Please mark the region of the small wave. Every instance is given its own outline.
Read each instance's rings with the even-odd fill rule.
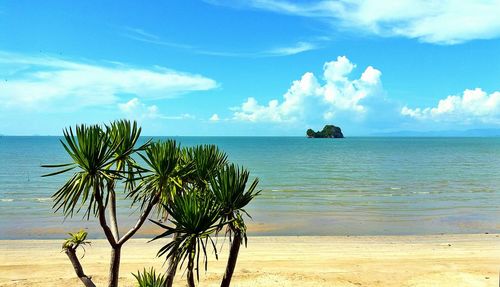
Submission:
[[[16,201],[27,202],[44,202],[53,200],[49,197],[44,197],[40,198],[17,198]],[[15,199],[0,199],[0,201],[6,201],[10,202],[14,200]]]
[[[391,190],[401,190],[401,187],[390,187]]]
[[[275,192],[280,191],[279,189],[272,189],[271,191]]]
[[[0,202],[12,202],[15,200],[13,199],[0,199]]]

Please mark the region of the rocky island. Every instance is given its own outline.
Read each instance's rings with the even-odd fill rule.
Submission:
[[[308,138],[344,138],[343,134],[342,133],[341,128],[334,125],[325,125],[322,131],[317,131],[316,133],[313,129],[308,129],[306,133]]]

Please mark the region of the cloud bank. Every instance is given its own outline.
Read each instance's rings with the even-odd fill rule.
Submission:
[[[356,66],[345,56],[339,56],[337,60],[325,63],[323,67],[323,80],[318,79],[312,72],[307,72],[298,80],[294,81],[288,91],[284,94],[281,102],[275,98],[264,105],[259,104],[255,98],[251,97],[238,107],[232,108],[234,120],[257,122],[287,122],[302,121],[317,117],[328,120],[342,114],[348,114],[352,117],[361,119],[368,112],[368,107],[363,104],[366,99],[379,96],[382,92],[381,79],[381,72],[371,66],[367,67],[358,79],[350,80],[349,77]]]
[[[310,1],[262,0],[250,0],[248,1],[238,1],[239,5],[281,13],[325,20],[339,30],[355,30],[370,34],[388,37],[396,36],[417,39],[423,42],[441,44],[456,44],[478,39],[491,39],[500,36],[500,0],[485,1],[471,0],[450,0],[432,1],[410,0],[395,1],[391,0],[332,0]],[[222,5],[237,6],[232,2],[218,1],[212,0],[211,3]]]
[[[272,99],[265,104],[261,104],[256,98],[250,97],[239,106],[231,108],[233,120],[242,122],[261,123],[274,123],[283,126],[289,124],[296,124],[301,125],[328,122],[333,119],[336,123],[372,129],[387,129],[432,127],[437,123],[441,123],[445,126],[488,126],[500,124],[500,92],[496,91],[489,94],[480,88],[471,90],[467,89],[460,95],[451,95],[441,99],[435,107],[412,108],[402,104],[400,99],[387,97],[388,92],[384,91],[381,78],[382,72],[371,66],[366,67],[359,77],[352,80],[356,65],[344,56],[340,56],[334,61],[326,62],[323,67],[323,74],[320,79],[311,72],[307,72],[298,80],[294,81],[282,98]]]
[[[500,92],[496,91],[488,95],[486,92],[479,88],[472,90],[465,90],[462,95],[451,95],[439,101],[436,107],[416,108],[412,109],[405,106],[401,109],[401,115],[412,118],[421,121],[446,122],[455,122],[469,124],[479,123],[492,124],[500,124]]]
[[[218,84],[215,80],[199,75],[180,72],[158,67],[151,69],[137,68],[118,63],[106,63],[92,64],[74,61],[70,61],[52,57],[34,57],[0,52],[0,108],[13,108],[33,110],[51,108],[65,108],[74,109],[87,106],[97,106],[113,104],[117,103],[123,95],[133,96],[143,99],[161,99],[174,97],[181,94],[196,91],[203,91],[216,88]]]

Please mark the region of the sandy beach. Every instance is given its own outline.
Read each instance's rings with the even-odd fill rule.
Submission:
[[[248,248],[242,248],[232,286],[414,286],[498,286],[500,263],[500,236],[495,234],[469,235],[395,236],[382,236],[274,237],[250,237]],[[76,279],[72,268],[65,254],[60,252],[61,241],[53,240],[1,240],[0,245],[0,286],[81,286],[80,281]],[[164,260],[155,256],[158,249],[165,241],[147,243],[147,239],[133,239],[125,245],[122,254],[121,277],[121,286],[135,286],[135,280],[131,273],[143,268],[152,266],[159,270],[163,270],[162,265]],[[109,249],[105,240],[93,240],[82,262],[85,272],[93,277],[98,286],[103,286],[106,279]],[[218,244],[223,246],[218,262],[212,256],[209,261],[208,272],[201,272],[199,286],[218,286],[225,265],[228,243],[219,239]],[[185,277],[180,272],[177,277],[176,286],[185,286]]]

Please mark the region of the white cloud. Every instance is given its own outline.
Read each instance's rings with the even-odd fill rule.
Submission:
[[[170,98],[186,92],[209,90],[217,87],[217,83],[211,79],[200,75],[184,73],[159,67],[152,69],[135,68],[122,64],[92,64],[66,60],[50,57],[32,57],[15,54],[0,52],[0,99],[1,103],[0,108],[45,109],[77,108],[87,106],[99,106],[117,103],[122,94],[134,95],[138,98],[153,99]]]
[[[249,51],[245,52],[231,51],[216,51],[204,49],[202,48],[184,44],[165,41],[159,36],[138,28],[124,27],[123,30],[122,35],[130,39],[142,42],[163,46],[188,50],[198,54],[226,57],[240,57],[251,58],[272,57],[276,57],[293,55],[313,50],[320,49],[319,45],[315,43],[301,41],[295,43],[288,46],[282,46],[260,51]],[[324,41],[326,39],[322,38],[320,39],[316,39],[316,42]]]
[[[255,58],[275,57],[288,56],[298,54],[309,51],[319,49],[320,47],[319,45],[311,42],[305,42],[299,41],[299,42],[286,46],[277,47],[270,49],[260,51],[240,52],[217,51],[213,51],[198,49],[193,51],[199,54],[214,56],[229,57]]]
[[[279,122],[305,120],[317,117],[325,119],[333,119],[339,114],[349,114],[356,118],[362,118],[367,111],[367,107],[362,104],[365,99],[379,95],[383,88],[380,80],[381,72],[369,65],[358,79],[350,80],[348,77],[356,66],[344,56],[339,56],[337,60],[325,63],[323,69],[324,84],[322,85],[313,73],[308,72],[303,75],[300,80],[296,80],[284,95],[281,103],[275,99],[269,101],[267,105],[260,105],[255,98],[251,97],[240,106],[232,109],[234,112],[233,116],[236,120],[256,122]]]
[[[130,39],[142,42],[163,46],[185,49],[194,49],[193,46],[180,43],[169,42],[163,40],[157,35],[147,32],[142,29],[129,27],[125,27],[122,35]]]
[[[424,121],[428,120],[440,122],[454,122],[464,124],[481,123],[500,124],[500,92],[496,91],[488,95],[486,92],[479,88],[472,90],[465,90],[462,95],[451,95],[439,101],[436,107],[419,108],[411,109],[406,106],[401,109],[401,114],[405,116]]]
[[[196,116],[188,113],[183,113],[183,114],[171,116],[162,115],[161,117],[162,119],[175,120],[192,120],[196,119]]]
[[[210,121],[215,122],[219,121],[220,119],[218,115],[219,114],[213,114],[209,119]]]
[[[165,115],[160,113],[159,108],[155,105],[147,105],[142,102],[137,98],[134,98],[124,103],[119,103],[118,107],[121,112],[129,118],[138,120],[153,119],[181,120],[190,119],[195,119],[196,117],[190,114],[186,113],[178,115],[170,116]]]
[[[272,49],[261,54],[263,55],[276,56],[286,56],[293,55],[301,53],[312,50],[318,49],[317,45],[312,43],[306,42],[297,42],[296,44],[291,46],[285,47],[281,47]]]
[[[485,1],[475,0],[445,0],[437,1],[403,0],[398,1],[388,0],[324,0],[301,2],[278,0],[251,0],[244,2],[238,2],[251,7],[289,14],[322,19],[326,19],[339,29],[357,30],[372,34],[383,36],[399,36],[418,39],[424,42],[443,44],[455,44],[477,39],[490,39],[500,36],[500,0]],[[216,4],[224,4],[228,2],[216,1],[209,1]]]
[[[133,98],[127,102],[118,104],[119,109],[129,117],[136,119],[149,118],[156,118],[160,116],[158,107],[155,105],[146,105],[137,98]]]

